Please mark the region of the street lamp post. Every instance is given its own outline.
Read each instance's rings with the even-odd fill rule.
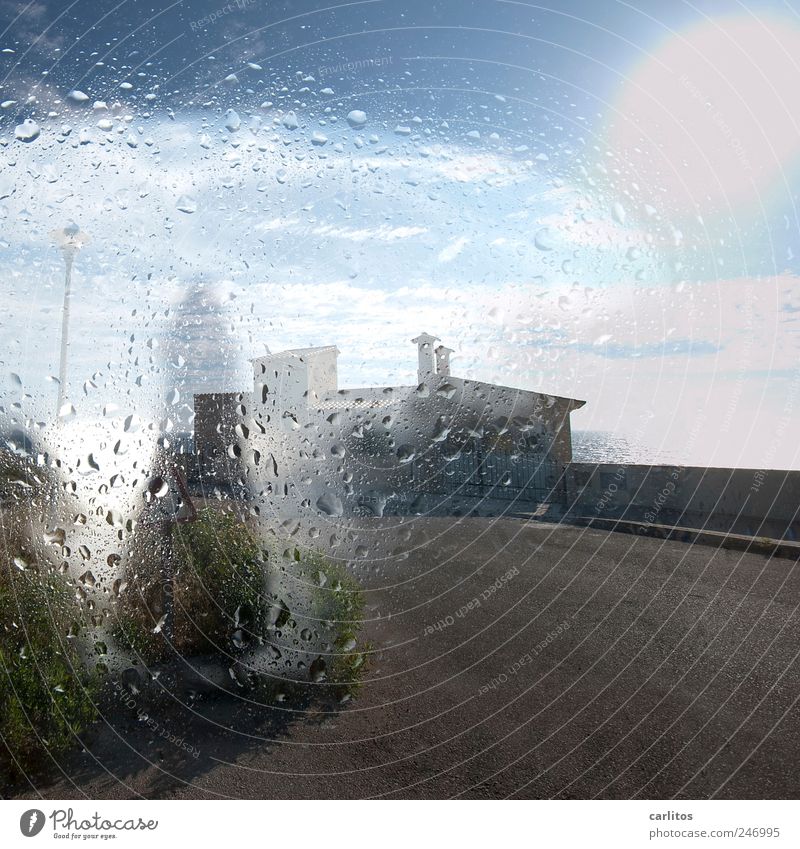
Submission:
[[[66,227],[53,231],[51,235],[53,240],[62,253],[65,263],[65,283],[62,319],[58,398],[56,416],[60,415],[67,399],[67,359],[69,320],[71,293],[71,275],[74,258],[77,251],[89,241],[88,235],[79,229],[78,224],[70,223]]]

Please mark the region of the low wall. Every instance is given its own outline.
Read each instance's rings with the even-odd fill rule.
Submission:
[[[750,535],[795,540],[800,538],[800,472],[790,471],[612,464],[571,463],[566,468],[567,508],[569,515],[596,518],[623,519],[654,524],[676,525]]]

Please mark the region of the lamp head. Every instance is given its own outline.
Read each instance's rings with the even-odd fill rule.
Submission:
[[[57,246],[63,251],[73,253],[81,248],[89,242],[89,237],[76,223],[71,222],[64,227],[57,229],[51,232],[51,237]]]

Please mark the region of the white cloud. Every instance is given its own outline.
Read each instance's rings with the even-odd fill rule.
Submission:
[[[459,237],[450,242],[445,248],[440,251],[437,258],[440,263],[448,263],[455,259],[462,251],[469,241],[466,237]]]

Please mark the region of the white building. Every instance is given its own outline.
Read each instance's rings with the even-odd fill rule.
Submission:
[[[195,396],[195,439],[197,452],[217,474],[243,480],[256,504],[267,510],[291,513],[320,511],[325,514],[403,512],[468,510],[478,501],[554,501],[563,498],[563,465],[571,460],[570,412],[583,405],[583,401],[464,379],[450,374],[450,351],[434,337],[424,333],[412,340],[418,347],[418,383],[414,386],[338,388],[336,346],[287,350],[253,360],[254,384],[252,393]]]

